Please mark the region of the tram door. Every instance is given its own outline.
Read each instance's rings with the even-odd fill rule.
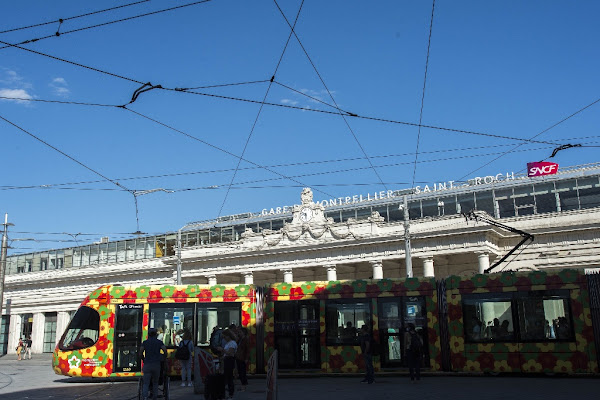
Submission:
[[[113,372],[141,372],[141,356],[138,352],[141,345],[142,334],[143,304],[116,304],[116,323],[114,335],[114,343]]]
[[[320,368],[319,321],[319,300],[309,300],[307,301],[289,301],[275,302],[274,312],[275,310],[275,346],[279,354],[279,368]]]
[[[378,301],[379,325],[379,330],[382,353],[382,364],[386,367],[392,367],[405,366],[406,362],[404,359],[404,333],[409,322],[416,326],[416,331],[421,335],[424,344],[423,361],[422,365],[427,366],[429,358],[427,348],[427,322],[424,297],[420,296],[415,297],[389,298],[380,298]]]

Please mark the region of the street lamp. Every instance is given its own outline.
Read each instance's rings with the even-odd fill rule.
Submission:
[[[8,226],[14,226],[14,224],[8,222],[8,214],[5,214],[4,228],[3,232],[1,248],[0,257],[0,322],[2,318],[2,311],[4,300],[3,300],[5,280],[5,275],[7,254],[8,244],[8,238],[7,236]]]

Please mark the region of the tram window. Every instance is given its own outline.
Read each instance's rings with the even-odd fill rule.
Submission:
[[[522,340],[527,341],[536,341],[573,340],[573,333],[571,319],[569,311],[569,291],[538,291],[529,293],[528,292],[527,296],[519,299],[518,304],[520,335]]]
[[[515,341],[515,332],[512,311],[512,297],[510,293],[505,294],[497,294],[491,295],[487,294],[465,295],[463,299],[463,306],[465,337],[468,342]]]
[[[89,347],[95,344],[99,337],[100,319],[99,313],[95,310],[85,306],[83,306],[78,309],[70,323],[58,346],[62,350],[75,350]]]
[[[193,332],[193,322],[194,314],[192,305],[152,305],[150,308],[150,320],[149,327],[158,329],[158,338],[168,347],[174,347],[178,345],[177,341],[182,337],[184,331]]]
[[[196,343],[199,346],[208,346],[212,332],[217,328],[226,328],[232,324],[239,325],[241,320],[241,305],[237,303],[235,304],[199,304],[197,307],[197,323],[198,325]]]
[[[365,325],[371,330],[370,319],[371,314],[369,302],[363,301],[349,300],[347,301],[328,301],[326,309],[326,321],[327,341],[329,345],[358,345],[359,341],[358,331]]]

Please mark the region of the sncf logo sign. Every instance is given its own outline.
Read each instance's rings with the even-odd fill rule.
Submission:
[[[528,173],[528,177],[532,177],[546,175],[557,174],[559,164],[550,162],[533,162],[527,164]]]

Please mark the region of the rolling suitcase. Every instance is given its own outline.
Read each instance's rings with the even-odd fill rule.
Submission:
[[[225,378],[223,374],[217,373],[215,374],[210,374],[206,376],[204,391],[204,396],[206,400],[220,400],[226,398],[225,393]]]

